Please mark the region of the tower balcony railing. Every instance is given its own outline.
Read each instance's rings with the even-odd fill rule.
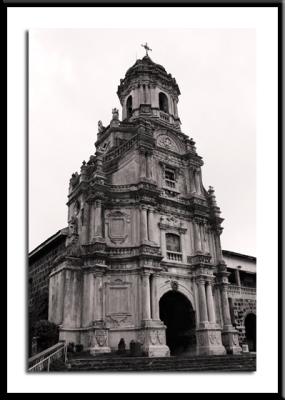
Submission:
[[[167,249],[167,259],[171,261],[178,262],[182,262],[182,253],[178,252],[168,251]]]
[[[167,179],[165,179],[165,182],[166,186],[167,186],[171,188],[175,188],[175,182]]]
[[[234,285],[235,284],[229,284],[228,289],[228,293],[234,296],[256,296],[256,288],[254,287],[250,287]]]
[[[162,111],[160,111],[160,118],[161,118],[166,121],[169,122],[170,120],[170,118],[168,114]]]

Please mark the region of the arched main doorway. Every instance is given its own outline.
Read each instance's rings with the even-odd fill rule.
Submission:
[[[251,351],[255,352],[256,350],[256,315],[252,313],[250,313],[246,316],[245,321],[245,327],[246,339],[249,349],[249,351]]]
[[[190,354],[191,353],[195,354],[196,352],[195,316],[195,313],[191,303],[184,295],[177,291],[169,291],[162,296],[159,302],[160,318],[166,326],[166,343],[170,349],[171,355],[176,355],[184,353]]]

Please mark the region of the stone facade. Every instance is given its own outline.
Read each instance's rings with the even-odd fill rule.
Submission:
[[[117,91],[122,107],[122,121],[117,109],[113,109],[110,123],[106,128],[99,120],[95,154],[81,164],[80,173],[75,172],[70,179],[68,202],[68,231],[65,250],[54,260],[49,279],[49,319],[60,326],[60,339],[81,344],[93,354],[115,350],[122,337],[128,347],[131,340],[139,341],[148,356],[166,356],[180,349],[197,354],[214,354],[237,353],[241,351],[237,329],[232,325],[233,319],[228,297],[229,275],[221,247],[220,236],[222,232],[220,210],[217,205],[213,188],[205,189],[202,182],[201,168],[204,162],[197,153],[194,141],[181,131],[177,105],[180,92],[176,80],[162,68],[146,56],[131,67],[121,81]]]

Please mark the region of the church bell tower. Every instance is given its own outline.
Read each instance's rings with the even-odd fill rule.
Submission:
[[[128,350],[132,341],[140,343],[143,353],[149,357],[182,354],[214,354],[237,353],[241,351],[237,332],[232,325],[227,292],[228,276],[227,268],[223,259],[220,240],[222,219],[213,188],[205,189],[202,181],[201,168],[204,162],[197,152],[194,140],[181,131],[181,124],[178,112],[178,99],[180,91],[175,79],[160,65],[151,60],[147,51],[146,55],[127,70],[124,78],[120,80],[117,92],[122,107],[121,120],[117,109],[113,107],[111,118],[107,125],[99,121],[95,152],[71,177],[67,202],[69,231],[65,253],[54,260],[49,285],[49,319],[59,325],[61,339],[80,344],[94,355],[117,350],[119,342],[124,339]]]

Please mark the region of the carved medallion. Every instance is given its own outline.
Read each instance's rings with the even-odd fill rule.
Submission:
[[[170,150],[174,152],[178,152],[178,149],[176,144],[168,135],[162,134],[158,136],[157,141],[157,145],[164,148],[168,150]]]
[[[107,331],[105,330],[96,330],[95,335],[96,340],[99,346],[102,347],[104,346],[107,340]]]

